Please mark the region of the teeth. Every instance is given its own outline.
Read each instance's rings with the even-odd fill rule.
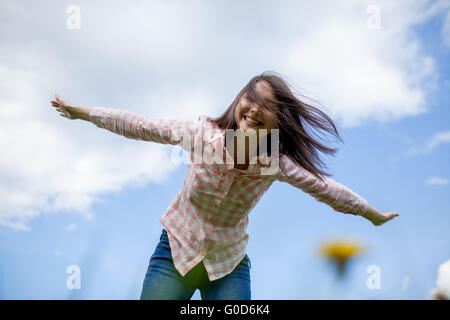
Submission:
[[[245,116],[245,119],[250,122],[254,124],[258,125],[262,124],[260,122],[256,121],[251,118],[247,116]]]

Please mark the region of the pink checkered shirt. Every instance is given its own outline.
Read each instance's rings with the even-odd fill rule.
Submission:
[[[335,211],[357,215],[366,211],[368,206],[367,201],[343,185],[331,179],[325,178],[326,184],[295,163],[285,154],[280,153],[276,173],[268,175],[261,175],[261,168],[270,166],[271,160],[264,154],[257,157],[259,162],[252,164],[245,170],[234,168],[234,163],[212,164],[208,161],[201,163],[190,159],[183,186],[167,209],[160,218],[160,222],[167,231],[175,267],[182,276],[203,260],[210,281],[221,278],[232,272],[245,256],[249,235],[246,231],[250,212],[274,181],[283,181],[308,193],[318,201],[325,203],[332,207]],[[225,130],[213,125],[207,116],[200,116],[197,120],[189,121],[151,119],[118,109],[95,107],[90,111],[90,121],[100,127],[129,138],[179,146],[191,154],[193,142],[201,144],[204,155],[221,150],[228,160],[232,158],[225,146]],[[187,133],[192,137],[191,144],[181,140],[188,135],[182,133]]]

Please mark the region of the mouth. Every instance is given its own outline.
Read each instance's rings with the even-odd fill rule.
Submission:
[[[250,125],[251,126],[255,126],[255,127],[263,125],[263,122],[260,121],[247,115],[243,115],[244,120],[245,118],[246,123]]]

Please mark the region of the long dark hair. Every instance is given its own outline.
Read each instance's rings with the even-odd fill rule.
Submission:
[[[326,146],[307,132],[306,123],[313,129],[319,129],[332,134],[342,142],[343,141],[338,132],[334,123],[330,117],[316,107],[304,102],[291,91],[298,92],[288,81],[273,71],[266,71],[252,78],[239,93],[233,102],[222,115],[216,118],[211,118],[211,121],[223,129],[237,129],[237,124],[235,118],[235,110],[241,97],[244,95],[252,102],[257,102],[262,107],[262,111],[269,115],[277,115],[276,126],[279,130],[279,152],[287,155],[296,163],[323,181],[323,176],[331,176],[331,174],[325,171],[326,166],[319,156],[318,151],[328,154],[334,155],[337,149]],[[262,98],[255,89],[255,85],[260,81],[265,81],[270,84],[276,100]],[[270,133],[266,138],[270,146]],[[298,95],[307,98],[299,93]]]

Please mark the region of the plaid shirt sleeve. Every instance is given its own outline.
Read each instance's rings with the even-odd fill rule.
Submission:
[[[311,195],[313,197],[318,201],[329,205],[336,211],[349,214],[360,215],[366,211],[368,207],[368,202],[363,198],[345,186],[338,182],[324,177],[325,182],[323,182],[307,170],[293,162],[289,157],[284,155],[280,160],[280,168],[278,180],[283,182],[287,182],[292,185]]]
[[[141,140],[165,144],[180,145],[184,148],[189,146],[194,134],[199,127],[199,123],[201,117],[196,121],[165,120],[161,119],[151,119],[127,111],[116,109],[99,107],[95,107],[91,109],[89,116],[92,123],[99,127],[131,139]],[[186,141],[182,141],[184,136]],[[185,138],[190,137],[189,141]]]

